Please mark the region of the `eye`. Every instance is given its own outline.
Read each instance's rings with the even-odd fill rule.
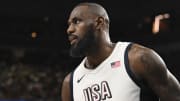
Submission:
[[[74,19],[73,22],[75,24],[79,24],[80,23],[80,19]]]

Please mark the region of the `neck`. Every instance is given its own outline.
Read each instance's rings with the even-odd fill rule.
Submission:
[[[89,69],[94,69],[108,57],[112,52],[115,46],[115,43],[107,42],[109,43],[103,44],[98,45],[98,46],[95,52],[89,53],[87,53],[87,60],[85,62],[85,67]]]

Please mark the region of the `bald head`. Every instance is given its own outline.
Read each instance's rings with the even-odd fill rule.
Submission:
[[[92,3],[86,2],[85,3],[81,3],[76,6],[76,7],[83,6],[87,6],[88,13],[90,13],[96,16],[103,17],[108,25],[110,21],[109,22],[109,18],[106,10],[100,5],[96,3]]]

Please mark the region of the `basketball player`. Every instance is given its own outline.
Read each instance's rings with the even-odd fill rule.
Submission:
[[[67,30],[68,35],[71,46],[70,55],[74,57],[85,57],[76,69],[65,77],[62,88],[62,101],[160,101],[180,101],[180,85],[178,81],[170,72],[167,68],[165,63],[157,53],[151,49],[135,43],[127,42],[123,42],[111,43],[109,35],[109,19],[108,15],[106,11],[101,5],[94,3],[79,3],[73,10],[70,15],[68,22],[69,26]]]

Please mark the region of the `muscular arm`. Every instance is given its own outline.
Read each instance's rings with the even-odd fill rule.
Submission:
[[[129,52],[129,57],[130,65],[132,70],[136,75],[139,78],[143,79],[148,85],[159,97],[161,101],[180,101],[180,85],[176,78],[169,72],[164,62],[158,54],[152,50],[138,45],[133,45],[130,51]]]
[[[70,75],[72,74],[68,74],[65,78],[62,85],[61,97],[62,101],[70,101]]]

